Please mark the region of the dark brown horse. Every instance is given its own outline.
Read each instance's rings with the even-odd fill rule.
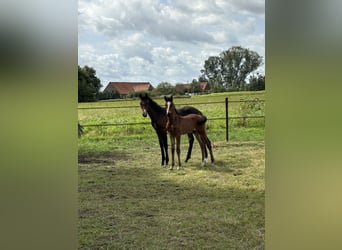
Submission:
[[[173,169],[175,162],[174,163],[175,140],[177,144],[176,146],[176,150],[178,158],[178,170],[181,166],[180,157],[180,145],[181,135],[187,133],[193,133],[194,131],[196,137],[199,142],[201,148],[202,156],[202,165],[206,164],[207,158],[205,151],[206,147],[208,147],[210,154],[211,158],[211,162],[214,162],[214,157],[212,151],[211,143],[206,134],[205,123],[207,119],[205,116],[198,114],[191,114],[184,116],[180,116],[177,111],[173,102],[173,97],[168,97],[164,97],[166,104],[166,112],[168,119],[166,127],[170,135],[171,143],[172,161],[171,170]]]
[[[157,134],[159,141],[161,152],[162,157],[161,166],[168,165],[169,159],[168,152],[167,133],[166,126],[167,120],[166,109],[158,104],[154,101],[146,94],[140,94],[139,96],[141,100],[140,105],[143,113],[142,114],[145,118],[148,114],[151,119],[151,123]],[[176,111],[181,115],[186,115],[194,113],[195,114],[203,114],[199,110],[193,107],[189,106],[184,106]],[[192,132],[188,133],[189,146],[185,163],[191,158],[191,155],[194,139]],[[207,153],[206,149],[205,151],[206,155]]]

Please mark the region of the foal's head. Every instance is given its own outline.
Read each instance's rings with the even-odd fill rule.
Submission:
[[[175,108],[173,101],[173,97],[172,96],[168,97],[169,96],[164,96],[165,103],[166,109],[166,115],[168,115],[168,117]]]
[[[140,106],[142,110],[142,114],[145,118],[147,115],[147,110],[150,104],[151,99],[150,99],[146,93],[143,95],[144,94],[139,94],[140,100],[141,98]]]
[[[171,123],[170,118],[173,122],[174,121],[176,113],[176,110],[173,101],[173,97],[171,96],[164,96],[166,111],[167,119],[166,126],[166,130],[169,130],[171,126]]]

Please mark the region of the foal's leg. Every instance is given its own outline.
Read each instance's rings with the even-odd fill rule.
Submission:
[[[211,142],[207,136],[205,132],[203,135],[202,133],[202,137],[206,146],[208,147],[210,154],[212,164],[214,162],[214,158],[212,150]]]
[[[167,135],[167,133],[163,133],[162,137],[163,139],[163,146],[165,153],[164,151],[165,155],[165,165],[167,166],[169,161],[168,150]]]
[[[202,140],[204,144],[204,158],[207,159],[208,158],[208,154],[206,145],[203,140]]]
[[[180,147],[181,135],[177,135],[176,137],[177,147],[176,149],[178,158],[178,169],[177,167],[178,171],[181,167],[180,154]]]
[[[174,159],[175,143],[175,137],[171,135],[170,134],[171,145],[172,161],[171,165],[170,170],[174,170],[173,169],[175,163]]]
[[[187,156],[185,160],[186,163],[189,159],[191,159],[192,148],[193,148],[194,137],[192,133],[188,133],[189,148],[188,149]],[[205,157],[203,158],[207,159],[208,158],[208,154],[207,149],[205,146],[204,149]]]
[[[159,142],[162,158],[161,165],[163,168],[165,160],[165,156],[164,143],[163,134],[159,132],[157,132]],[[166,153],[167,155],[167,150]]]
[[[205,145],[202,139],[200,134],[197,132],[195,132],[196,139],[197,139],[200,145],[202,156],[202,165],[205,165],[206,158],[204,157],[206,157],[205,150]]]
[[[192,133],[188,133],[188,139],[189,145],[186,159],[185,160],[186,163],[191,157],[191,155],[194,139],[193,135]]]

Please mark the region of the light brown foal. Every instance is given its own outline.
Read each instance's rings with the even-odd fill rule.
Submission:
[[[175,162],[174,160],[175,142],[177,143],[176,148],[178,159],[178,170],[181,166],[180,155],[180,145],[181,135],[194,132],[197,139],[200,145],[202,154],[202,166],[207,162],[205,151],[205,146],[209,149],[211,160],[211,162],[214,162],[214,157],[212,151],[211,143],[206,134],[205,123],[207,119],[205,116],[196,114],[191,114],[184,116],[180,116],[177,112],[175,106],[173,102],[173,97],[168,97],[164,97],[166,104],[166,113],[168,117],[166,128],[170,135],[171,143],[172,160],[172,164],[170,168],[172,170],[174,166]]]

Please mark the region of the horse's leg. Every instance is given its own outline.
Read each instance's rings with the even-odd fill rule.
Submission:
[[[203,137],[205,143],[208,148],[210,153],[211,160],[212,164],[214,162],[214,158],[212,150],[211,142],[207,136],[205,132],[202,137]]]
[[[205,165],[205,159],[206,161],[205,154],[205,145],[202,139],[200,134],[197,132],[195,132],[196,139],[197,139],[200,145],[202,156],[202,166]]]
[[[177,167],[178,171],[181,167],[180,152],[180,147],[181,135],[177,135],[176,137],[177,147],[176,149],[178,158],[178,169]]]
[[[188,133],[188,139],[189,145],[186,159],[185,160],[186,163],[191,157],[192,150],[194,139],[193,135],[192,133]]]
[[[169,161],[168,150],[167,135],[167,133],[163,133],[162,137],[163,139],[163,147],[165,151],[165,165],[167,166]]]
[[[159,142],[162,158],[161,164],[162,168],[164,166],[165,158],[164,148],[163,141],[163,135],[159,132],[157,132]]]
[[[204,144],[204,156],[205,154],[204,158],[207,159],[208,157],[208,153],[206,145],[203,140],[202,140]]]
[[[174,170],[173,169],[175,163],[174,159],[175,143],[175,137],[171,135],[170,134],[171,145],[172,161],[171,165],[170,170]]]

